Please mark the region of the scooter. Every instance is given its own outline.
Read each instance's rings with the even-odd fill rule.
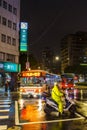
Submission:
[[[48,115],[54,116],[58,117],[59,116],[58,105],[52,98],[46,98],[44,109],[44,112]],[[69,113],[71,115],[75,115],[76,110],[76,106],[74,102],[73,103],[73,99],[72,101],[69,97],[65,96],[65,100],[64,104],[63,113],[65,114]]]

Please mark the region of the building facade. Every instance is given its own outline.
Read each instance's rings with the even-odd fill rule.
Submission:
[[[19,59],[19,31],[20,15],[20,0],[0,0],[0,87],[4,85],[6,80],[10,81],[13,75],[13,74],[17,74],[20,70]],[[14,76],[15,78],[15,75]]]
[[[65,68],[68,66],[80,65],[82,63],[87,63],[87,32],[77,32],[74,34],[70,34],[65,36],[61,41],[61,72],[63,73]]]
[[[0,61],[8,61],[16,63],[19,63],[19,30],[20,14],[20,0],[0,0]]]

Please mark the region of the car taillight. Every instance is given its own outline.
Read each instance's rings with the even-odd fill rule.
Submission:
[[[66,88],[68,85],[69,84],[65,84]]]

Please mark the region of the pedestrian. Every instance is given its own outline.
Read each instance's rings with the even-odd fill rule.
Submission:
[[[11,92],[14,91],[15,81],[13,77],[12,76],[10,83],[9,84],[10,90]]]
[[[6,79],[5,86],[5,92],[7,92],[9,87],[9,83]]]

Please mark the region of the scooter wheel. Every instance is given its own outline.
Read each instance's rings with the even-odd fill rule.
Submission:
[[[73,116],[75,114],[76,110],[76,106],[74,105],[70,107],[69,111]]]

